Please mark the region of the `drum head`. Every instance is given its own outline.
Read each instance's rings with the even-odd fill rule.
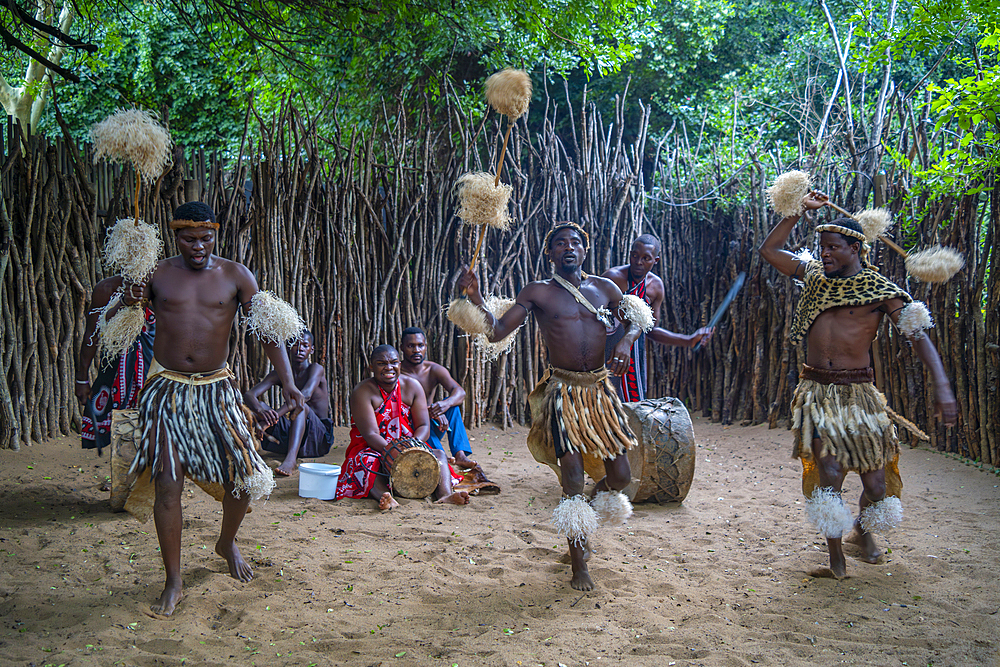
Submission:
[[[417,499],[425,498],[434,492],[440,481],[440,465],[436,457],[428,449],[415,447],[401,452],[395,459],[390,475],[390,484],[395,494],[404,498]]]

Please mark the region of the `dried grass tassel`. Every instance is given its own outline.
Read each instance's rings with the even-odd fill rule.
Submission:
[[[596,512],[581,493],[570,498],[563,498],[553,512],[553,524],[558,534],[567,537],[576,547],[583,547],[598,528],[598,518]]]
[[[492,334],[492,328],[489,324],[484,312],[467,298],[462,297],[451,300],[447,312],[447,318],[465,332],[474,335],[483,335],[488,336]]]
[[[304,322],[295,309],[288,303],[272,292],[265,290],[260,290],[252,297],[245,321],[249,331],[256,335],[262,341],[269,341],[279,345],[285,344],[299,339],[306,327]]]
[[[116,298],[110,299],[108,304],[102,309],[97,321],[99,352],[102,366],[113,362],[130,349],[141,333],[146,322],[145,317],[145,308],[141,305],[126,306],[122,305],[114,316],[108,319],[107,315],[109,311],[120,303],[121,294]]]
[[[172,162],[171,154],[172,142],[168,131],[148,111],[137,109],[122,109],[91,127],[90,137],[94,150],[94,162],[106,157],[110,162],[131,163],[148,183],[153,183]]]
[[[494,362],[503,354],[509,351],[513,347],[519,327],[498,342],[490,342],[488,333],[478,333],[474,335],[473,342],[482,352],[489,361]],[[484,300],[484,306],[498,320],[515,304],[515,300],[491,295]],[[480,312],[479,308],[475,309]]]
[[[140,283],[147,279],[156,267],[163,248],[163,244],[158,229],[149,223],[134,218],[122,218],[108,231],[104,246],[104,260],[108,269],[120,274],[127,283]]]
[[[772,208],[783,217],[801,215],[804,209],[802,200],[812,188],[811,176],[808,172],[795,170],[788,172],[777,177],[775,181],[766,191]]]

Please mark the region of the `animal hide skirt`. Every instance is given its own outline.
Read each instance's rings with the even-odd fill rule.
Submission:
[[[607,369],[579,372],[549,367],[528,398],[533,422],[527,440],[529,450],[537,461],[549,465],[562,480],[558,460],[567,453],[576,452],[583,454],[584,469],[591,478],[599,480],[605,476],[604,460],[614,458],[637,446],[637,441],[628,424],[628,415],[611,383]]]
[[[146,521],[151,513],[155,494],[153,480],[163,472],[176,479],[179,472],[190,478],[220,502],[225,495],[224,484],[233,483],[233,496],[239,498],[245,492],[253,501],[268,496],[274,487],[273,473],[257,452],[258,444],[251,430],[251,415],[243,403],[241,395],[231,381],[233,377],[227,366],[215,372],[188,374],[163,369],[154,359],[139,399],[139,422],[141,441],[129,471],[136,479],[124,508],[141,521]]]

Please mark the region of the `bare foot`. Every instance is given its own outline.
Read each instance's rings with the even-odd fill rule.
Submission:
[[[839,580],[847,578],[846,572],[838,576],[832,569],[823,567],[806,572],[809,576],[819,578],[831,578]]]
[[[157,601],[152,604],[150,608],[153,614],[160,617],[167,617],[172,614],[176,606],[183,597],[181,582],[173,583],[168,582]]]
[[[570,540],[569,552],[573,576],[571,580],[571,587],[576,590],[585,591],[589,591],[594,589],[594,582],[590,576],[586,561],[590,556],[591,550],[589,544],[589,540],[584,539],[582,546]]]
[[[477,462],[468,458],[467,453],[460,451],[454,456],[455,465],[463,469],[471,469],[478,466]]]
[[[285,460],[275,469],[275,473],[281,476],[289,477],[297,468],[295,460]]]
[[[469,493],[466,491],[456,491],[451,494],[437,500],[436,503],[446,503],[460,505],[465,505],[469,503]]]
[[[252,580],[253,576],[253,570],[250,564],[244,560],[238,548],[234,542],[227,545],[217,542],[215,550],[222,557],[226,560],[229,566],[230,575],[235,579],[244,582],[248,582]]]
[[[873,536],[869,533],[864,531],[856,525],[845,541],[857,545],[861,550],[860,560],[872,564],[877,564],[881,562],[882,557],[882,553],[875,543]]]
[[[390,510],[399,507],[399,503],[392,497],[390,492],[384,492],[379,501],[379,509],[384,511],[385,510]]]

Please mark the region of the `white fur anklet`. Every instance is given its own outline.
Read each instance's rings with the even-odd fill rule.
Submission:
[[[830,487],[817,487],[810,498],[806,500],[806,510],[808,518],[827,539],[841,539],[844,533],[850,530],[854,524],[854,518],[853,514],[843,501],[841,494]]]
[[[900,525],[903,517],[903,511],[900,499],[893,496],[886,496],[884,499],[868,506],[861,511],[860,518],[861,527],[868,533],[886,534]]]
[[[582,547],[587,540],[598,528],[598,518],[596,513],[581,493],[570,498],[563,498],[554,510],[553,515],[553,524],[559,534],[567,537],[575,546]]]
[[[601,491],[596,494],[591,504],[597,515],[598,519],[601,523],[612,525],[624,525],[633,513],[633,508],[627,496],[619,491]]]

